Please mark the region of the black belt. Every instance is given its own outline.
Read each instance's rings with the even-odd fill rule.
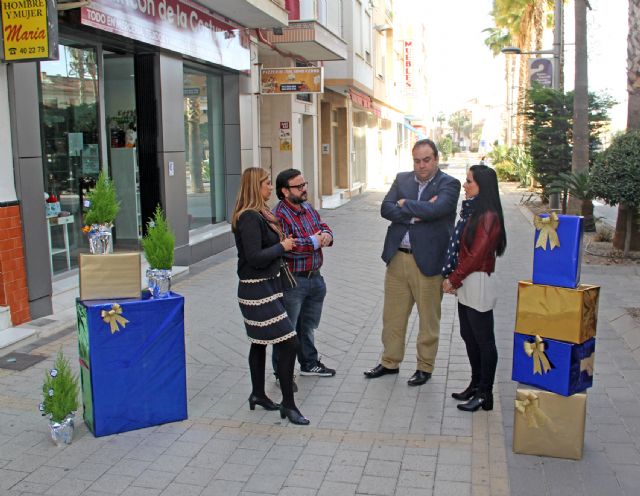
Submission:
[[[409,254],[412,254],[412,249],[408,248],[400,247],[399,246],[398,251]]]
[[[295,277],[308,278],[314,277],[316,275],[320,275],[320,271],[318,268],[317,270],[313,270],[305,271],[294,272],[293,274]]]

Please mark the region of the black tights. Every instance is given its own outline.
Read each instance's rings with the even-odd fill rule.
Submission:
[[[458,310],[461,336],[465,343],[472,371],[471,383],[477,386],[480,391],[491,393],[493,387],[498,357],[495,343],[493,310],[481,312],[458,302]]]
[[[279,378],[283,398],[282,403],[285,408],[292,409],[297,409],[295,404],[293,390],[293,375],[296,356],[296,338],[294,337],[273,345],[278,357],[277,374]],[[249,361],[252,385],[252,394],[260,398],[266,398],[265,388],[266,345],[252,343],[250,348]]]

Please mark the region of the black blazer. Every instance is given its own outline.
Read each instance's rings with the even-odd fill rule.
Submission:
[[[391,221],[385,239],[382,258],[388,265],[396,253],[408,229],[414,258],[421,272],[426,276],[440,275],[446,256],[447,244],[452,233],[456,216],[456,209],[461,187],[458,180],[439,170],[418,199],[418,185],[413,171],[399,173],[382,203],[381,208],[381,216]],[[396,202],[403,197],[407,200],[402,207],[398,207]],[[413,224],[409,223],[413,217],[421,219]],[[437,200],[432,203],[428,200],[437,195]]]
[[[285,251],[277,234],[268,225],[262,216],[256,211],[248,210],[241,214],[237,222],[234,234],[238,253],[238,265],[237,272],[240,279],[253,279],[273,277],[279,273],[281,261],[281,257]]]

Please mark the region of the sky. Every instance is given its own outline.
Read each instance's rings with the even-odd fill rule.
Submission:
[[[422,0],[427,16],[429,57],[428,66],[431,105],[435,114],[441,111],[448,115],[464,106],[469,99],[478,98],[481,103],[498,109],[505,104],[506,84],[504,79],[505,55],[494,57],[484,44],[487,34],[481,31],[494,25],[490,16],[493,0],[448,0],[444,2],[433,0]],[[592,8],[588,15],[589,91],[606,91],[620,103],[611,111],[612,127],[617,130],[626,128],[626,48],[628,4],[627,0],[589,0]],[[574,67],[574,3],[570,1],[565,7],[565,90],[573,89]],[[552,49],[553,36],[550,31],[545,41],[544,49]]]

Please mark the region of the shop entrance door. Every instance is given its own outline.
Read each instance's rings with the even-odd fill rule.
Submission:
[[[120,203],[120,208],[114,224],[114,240],[116,248],[138,249],[142,233],[142,218],[140,204],[140,189],[137,130],[137,117],[134,60],[133,55],[117,55],[104,53],[104,97],[107,138],[107,154],[109,162],[109,169]]]

